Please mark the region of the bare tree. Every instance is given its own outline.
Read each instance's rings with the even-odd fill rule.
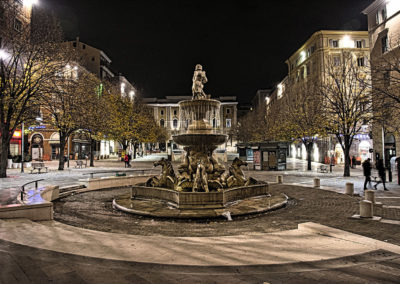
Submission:
[[[328,56],[324,59],[326,61],[323,81],[320,86],[320,92],[324,99],[323,103],[327,116],[327,121],[329,125],[329,131],[336,136],[343,150],[345,159],[344,176],[350,176],[350,149],[354,139],[354,136],[360,132],[362,125],[369,124],[372,118],[372,110],[370,80],[369,67],[363,66],[366,62],[362,62],[351,53],[343,50],[341,53],[333,56]]]
[[[1,30],[2,44],[0,51],[0,167],[0,177],[6,177],[7,159],[10,141],[15,130],[20,126],[22,122],[28,122],[33,119],[38,113],[38,103],[37,99],[43,92],[43,86],[47,85],[50,80],[52,80],[60,68],[59,53],[59,44],[61,40],[61,33],[58,25],[52,16],[42,13],[41,16],[32,27],[29,25],[22,25],[15,29],[13,15],[9,15],[3,19]]]
[[[326,114],[323,109],[322,98],[314,82],[311,80],[303,84],[293,84],[286,86],[284,95],[280,100],[280,112],[276,118],[275,116],[276,122],[274,127],[275,131],[275,135],[282,140],[291,141],[300,141],[305,146],[307,153],[307,170],[311,170],[312,152],[317,139],[326,135],[326,130],[327,126],[326,121]],[[269,119],[273,120],[274,116]]]

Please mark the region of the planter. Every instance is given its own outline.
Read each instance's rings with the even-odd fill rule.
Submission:
[[[14,169],[21,168],[21,163],[15,163],[13,162],[12,166]]]
[[[12,159],[8,159],[8,163],[7,166],[8,164],[7,168],[11,169],[13,167],[13,163]]]
[[[31,162],[25,162],[24,165],[25,168],[30,168],[31,166]]]

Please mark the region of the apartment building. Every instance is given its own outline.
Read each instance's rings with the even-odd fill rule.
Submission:
[[[393,87],[398,90],[398,86],[395,86],[391,79],[394,76],[399,75],[398,72],[391,72],[392,67],[388,66],[387,71],[376,66],[384,67],[387,64],[394,58],[400,59],[398,55],[400,39],[400,1],[396,0],[376,0],[362,12],[368,17],[368,25],[370,49],[372,66],[373,102],[375,109],[377,109],[379,94],[380,90]],[[399,113],[395,109],[394,114],[390,114],[387,120],[375,121],[373,125],[374,151],[376,157],[384,157],[386,166],[389,165],[390,158],[396,156],[398,151],[398,145],[400,145],[400,136],[397,128]]]
[[[285,107],[281,99],[286,95],[296,94],[296,90],[324,81],[326,79],[325,72],[327,64],[335,64],[339,66],[343,59],[344,51],[351,53],[356,63],[360,67],[365,67],[369,61],[369,45],[368,32],[364,31],[334,31],[322,30],[315,33],[295,52],[286,61],[288,68],[288,74],[281,82],[277,84],[270,96],[266,98],[266,112],[272,114],[280,109]],[[337,163],[344,163],[344,154],[340,145],[332,135],[331,137],[318,139],[313,151],[313,160],[317,162],[326,162],[328,157],[335,156]],[[356,135],[351,151],[351,156],[355,156],[359,160],[363,160],[370,157],[369,149],[374,147],[369,135],[370,128],[367,125],[362,127],[363,131]],[[293,143],[290,148],[290,155],[294,158],[306,159],[307,155],[305,147],[302,143]]]

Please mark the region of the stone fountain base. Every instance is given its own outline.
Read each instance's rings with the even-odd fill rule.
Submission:
[[[113,206],[117,209],[130,213],[153,217],[180,218],[214,218],[227,215],[228,210],[231,216],[236,216],[250,214],[259,213],[280,208],[286,205],[287,199],[286,195],[272,196],[268,193],[268,184],[259,184],[251,186],[233,188],[220,192],[203,193],[181,192],[160,188],[137,186],[132,187],[131,195],[121,196],[113,200]]]

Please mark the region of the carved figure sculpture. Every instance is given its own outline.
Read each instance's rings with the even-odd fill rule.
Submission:
[[[161,176],[157,177],[155,176],[146,181],[146,186],[155,187],[164,187],[172,189],[174,189],[176,178],[171,162],[162,158],[161,160],[154,163],[154,167],[161,166],[162,166]]]
[[[242,172],[241,166],[247,166],[248,164],[236,157],[229,168],[229,171],[224,173],[221,177],[221,182],[224,186],[229,188],[239,186],[245,186],[258,183],[255,179],[251,178],[247,179],[246,178],[243,171]]]
[[[203,92],[204,84],[208,82],[205,71],[202,70],[202,66],[198,63],[195,68],[195,69],[192,81],[193,81],[192,88],[193,99],[203,99],[207,98],[207,95]]]

